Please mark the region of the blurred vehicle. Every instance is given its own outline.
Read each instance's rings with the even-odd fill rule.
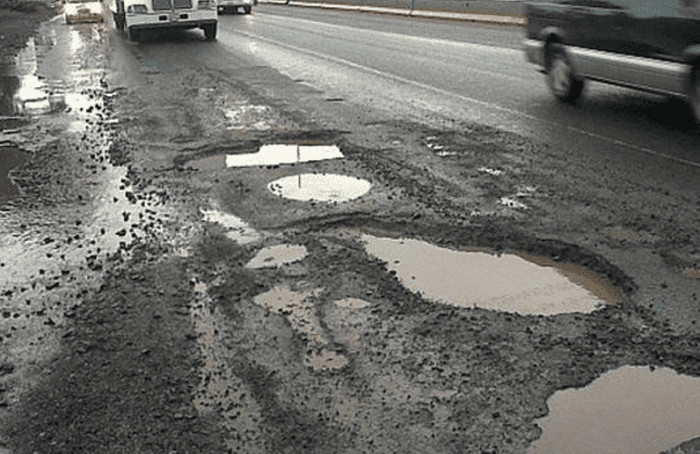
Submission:
[[[87,22],[104,22],[103,9],[103,5],[100,0],[66,0],[64,4],[64,14],[66,23],[69,24]]]
[[[686,99],[692,108],[696,120],[700,125],[700,0],[550,0],[524,3],[527,20],[525,47],[527,59],[540,67],[546,75],[549,86],[554,95],[563,102],[574,103],[580,96],[587,79]]]
[[[218,5],[218,11],[223,13],[228,12],[237,12],[239,8],[243,9],[245,14],[250,14],[252,10],[252,6],[254,5],[254,0],[219,0]]]
[[[216,0],[112,0],[110,7],[116,28],[127,32],[131,40],[138,42],[142,40],[146,32],[163,29],[188,29],[199,28],[203,30],[206,39],[211,41],[216,38],[218,21]]]

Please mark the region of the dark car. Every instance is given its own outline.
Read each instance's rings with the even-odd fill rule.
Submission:
[[[685,99],[690,103],[696,119],[700,124],[700,0],[552,0],[539,2],[525,2],[527,21],[525,47],[528,60],[536,64],[544,71],[553,94],[562,101],[572,103],[580,97],[586,79],[619,85]]]

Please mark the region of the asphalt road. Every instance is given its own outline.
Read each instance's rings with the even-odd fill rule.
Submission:
[[[655,454],[695,438],[672,452],[690,454],[700,442],[696,410],[700,371],[700,285],[698,133],[679,115],[679,103],[621,89],[593,86],[581,107],[560,107],[546,91],[542,78],[523,60],[517,28],[261,5],[250,15],[221,15],[218,40],[206,42],[200,30],[160,34],[135,44],[108,23],[65,25],[60,16],[42,26],[27,46],[22,65],[8,66],[7,86],[31,85],[45,92],[46,111],[0,118],[2,153],[22,154],[23,162],[8,167],[14,190],[0,210],[0,341],[0,453],[342,453],[561,453],[546,439],[572,444],[570,435],[602,421],[603,405],[577,405],[592,412],[585,421],[544,434],[539,419],[552,411],[555,391],[587,387],[596,379],[627,374],[621,405],[601,391],[599,399],[624,412],[609,419],[629,422],[632,431],[589,437],[610,448],[640,439],[645,446],[616,452]],[[257,157],[270,144],[338,146],[343,158],[232,167],[227,164]],[[656,370],[667,390],[651,390],[655,402],[635,387]],[[531,289],[536,280],[522,263],[539,264],[554,284]],[[478,289],[501,290],[513,285],[514,295],[480,296]],[[479,250],[483,265],[454,262]],[[672,381],[677,371],[692,383],[688,390]],[[552,290],[589,290],[581,297]],[[312,200],[298,200],[303,188],[310,189]]]
[[[700,167],[700,138],[683,103],[653,95],[590,82],[582,104],[575,107],[559,105],[548,92],[542,75],[526,62],[521,48],[522,30],[518,28],[357,13],[335,12],[261,4],[251,16],[221,16],[219,42],[235,55],[250,57],[335,96],[390,111],[397,117],[432,118],[436,120],[469,120],[525,134],[561,150],[562,156],[575,155],[609,160],[612,166],[630,167],[643,178],[657,179],[673,186],[699,191],[697,172]]]

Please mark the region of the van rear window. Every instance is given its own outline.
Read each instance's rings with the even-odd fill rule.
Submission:
[[[171,9],[170,0],[153,0],[153,10],[156,11],[169,10]]]
[[[187,9],[192,8],[192,1],[190,0],[173,0],[174,8],[177,9]]]

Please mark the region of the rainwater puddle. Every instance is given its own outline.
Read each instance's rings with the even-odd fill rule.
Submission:
[[[336,306],[340,308],[353,309],[362,309],[370,306],[370,303],[364,300],[356,298],[345,298],[335,302]]]
[[[328,348],[328,337],[316,314],[316,309],[310,297],[318,295],[323,289],[308,290],[301,292],[296,292],[285,286],[280,286],[275,287],[267,292],[259,295],[253,299],[256,304],[280,315],[284,315],[291,326],[292,330],[299,334],[304,338],[311,350],[310,354],[303,360],[305,365],[316,371],[324,371],[343,368],[348,364],[347,357]]]
[[[344,367],[348,364],[348,359],[343,355],[333,351],[325,349],[323,349],[319,352],[312,352],[310,356],[306,360],[306,365],[316,371],[338,370]]]
[[[263,145],[257,153],[229,155],[226,156],[226,167],[232,167],[265,166],[317,161],[343,158],[344,156],[337,146],[309,145],[276,145]]]
[[[274,194],[285,198],[302,201],[341,202],[357,199],[367,193],[371,187],[371,183],[365,180],[347,176],[330,174],[300,174],[279,179],[269,184],[268,189]]]
[[[560,264],[544,258],[509,254],[495,255],[484,252],[467,252],[445,249],[416,239],[396,239],[362,235],[366,250],[369,254],[386,262],[388,270],[395,271],[402,284],[412,291],[420,293],[426,298],[434,301],[461,307],[474,307],[523,314],[551,315],[571,312],[590,313],[608,304],[615,304],[621,296],[617,290],[584,268],[573,265]]]
[[[12,169],[22,164],[26,160],[25,154],[15,147],[0,147],[0,204],[1,204],[18,195],[19,191],[10,178],[9,173]]]
[[[626,366],[604,374],[584,388],[558,391],[548,401],[549,415],[537,421],[543,431],[541,438],[530,447],[529,454],[656,454],[674,447],[685,441],[700,436],[700,379],[681,375],[668,368],[662,368],[652,371],[649,367]]]
[[[285,315],[290,323],[293,330],[303,335],[311,342],[316,344],[325,345],[326,339],[319,321],[316,315],[314,305],[308,298],[314,295],[314,291],[295,292],[284,286],[277,286],[267,292],[259,295],[255,297],[254,302],[260,306],[264,307],[274,313]]]
[[[241,219],[231,214],[215,210],[200,210],[206,222],[217,223],[226,229],[226,236],[233,241],[239,244],[248,244],[260,240],[261,236],[260,234]]]
[[[259,251],[254,258],[245,265],[246,268],[253,269],[272,267],[277,267],[299,261],[306,257],[307,253],[306,247],[302,245],[278,245],[264,248]]]

